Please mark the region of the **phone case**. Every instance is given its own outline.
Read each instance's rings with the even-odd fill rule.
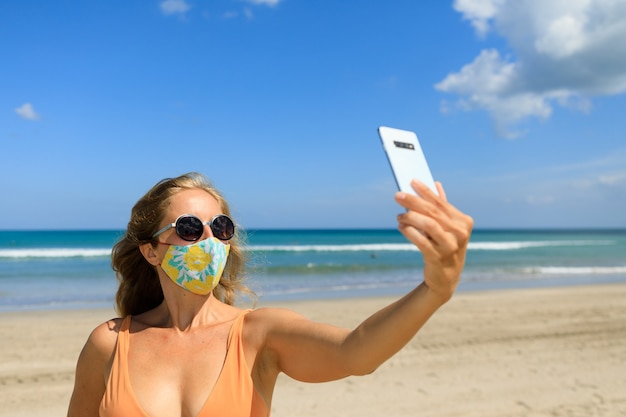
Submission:
[[[438,194],[432,175],[416,134],[414,132],[382,126],[377,129],[398,187],[400,191],[416,194],[410,184],[413,179],[417,179],[428,186],[436,194]]]

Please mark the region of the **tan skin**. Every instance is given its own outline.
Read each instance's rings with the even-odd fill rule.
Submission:
[[[243,340],[247,362],[252,365],[251,375],[255,386],[269,409],[277,376],[282,372],[299,381],[321,382],[370,373],[404,346],[439,307],[449,300],[458,284],[473,223],[472,219],[448,203],[442,187],[438,184],[439,197],[421,183],[414,182],[413,187],[422,197],[401,193],[396,193],[396,201],[408,211],[398,216],[399,231],[422,252],[425,263],[423,282],[402,298],[374,314],[353,330],[313,322],[294,312],[285,309],[265,308],[256,309],[246,316],[243,331]],[[165,298],[163,303],[155,309],[133,317],[129,353],[129,378],[138,403],[150,417],[197,417],[218,378],[226,353],[226,340],[231,325],[242,310],[221,302],[212,295],[202,296],[191,293],[173,283],[159,267],[168,246],[145,244],[140,249],[146,260],[156,267]],[[111,365],[121,319],[115,319],[99,325],[91,334],[79,358],[74,391],[69,406],[68,417],[96,417],[104,392]],[[173,197],[164,222],[159,228],[174,221],[181,214],[194,214],[205,222],[222,212],[217,201],[204,190],[195,189],[182,191]],[[171,229],[159,236],[160,241],[177,245],[187,244]],[[203,239],[212,236],[207,225]]]

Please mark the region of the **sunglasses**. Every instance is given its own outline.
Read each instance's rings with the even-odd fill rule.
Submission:
[[[213,236],[221,240],[229,240],[234,236],[235,230],[235,226],[232,220],[228,216],[223,214],[217,215],[207,222],[202,222],[197,216],[189,214],[183,214],[177,218],[174,223],[169,224],[155,233],[152,237],[153,239],[171,228],[175,228],[176,234],[182,239],[186,241],[196,241],[201,238],[204,233],[204,226],[208,224],[213,234]]]

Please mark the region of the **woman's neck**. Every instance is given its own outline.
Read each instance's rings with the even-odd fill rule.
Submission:
[[[203,326],[212,325],[225,320],[225,316],[230,316],[225,310],[232,308],[219,301],[211,292],[209,295],[198,295],[190,292],[178,286],[165,277],[160,279],[164,296],[164,300],[155,310],[154,320],[158,323],[158,327],[166,327],[175,328],[182,332],[190,330],[198,326]]]

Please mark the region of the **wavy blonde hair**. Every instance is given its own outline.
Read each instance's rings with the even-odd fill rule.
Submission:
[[[116,274],[119,284],[116,296],[116,308],[119,316],[136,315],[157,307],[164,299],[156,268],[147,262],[140,251],[139,246],[146,243],[157,244],[152,237],[163,220],[171,198],[181,191],[191,189],[202,189],[215,198],[224,214],[231,216],[228,204],[221,194],[204,175],[195,172],[191,172],[175,178],[167,178],[162,180],[146,193],[132,208],[130,220],[125,233],[112,249],[112,267]],[[254,298],[254,293],[243,283],[246,260],[240,231],[237,227],[235,235],[230,241],[230,252],[223,274],[217,287],[213,290],[213,294],[223,302],[231,305],[235,303],[238,294],[244,293]]]

